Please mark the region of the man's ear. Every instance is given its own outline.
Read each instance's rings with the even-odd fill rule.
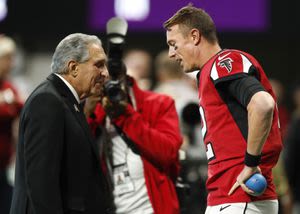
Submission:
[[[69,71],[72,76],[75,77],[78,75],[78,63],[74,61],[70,61],[68,64]]]
[[[197,29],[193,28],[190,32],[190,35],[193,42],[196,47],[201,41],[201,38],[202,34]]]

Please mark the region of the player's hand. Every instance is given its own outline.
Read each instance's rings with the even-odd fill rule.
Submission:
[[[261,169],[258,167],[249,167],[245,165],[242,171],[241,172],[238,176],[235,183],[234,184],[228,193],[228,195],[230,195],[239,187],[241,187],[245,192],[249,194],[253,194],[254,192],[248,188],[246,187],[245,182],[250,176],[257,172],[261,173]]]
[[[125,113],[126,109],[128,103],[127,100],[122,101],[118,102],[111,102],[108,97],[105,96],[102,100],[102,105],[107,115],[112,119],[116,118]]]

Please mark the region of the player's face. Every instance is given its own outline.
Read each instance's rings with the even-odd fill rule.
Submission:
[[[86,97],[96,93],[101,90],[105,80],[107,79],[108,75],[108,71],[106,66],[107,58],[102,47],[100,47],[97,45],[91,45],[89,48],[90,59],[88,61],[79,64],[79,79],[81,90],[83,93],[83,97]]]
[[[178,24],[171,26],[167,31],[167,42],[169,46],[169,57],[172,58],[177,61],[186,73],[194,71],[198,69],[195,62],[194,57],[195,59],[194,50],[195,46],[189,34],[188,35],[184,35]]]

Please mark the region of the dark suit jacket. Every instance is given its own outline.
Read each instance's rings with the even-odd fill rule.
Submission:
[[[91,134],[83,113],[77,103],[75,98],[69,89],[57,75],[51,74],[46,81],[39,85],[26,101],[20,120],[19,140],[17,152],[15,186],[10,214],[73,214],[77,213],[94,214],[110,213],[111,208],[112,198],[105,178],[100,167],[99,155],[99,151]]]

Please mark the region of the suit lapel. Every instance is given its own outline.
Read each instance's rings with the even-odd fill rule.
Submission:
[[[94,139],[92,136],[90,129],[88,125],[84,114],[83,109],[78,103],[76,99],[70,90],[67,86],[59,77],[54,74],[50,74],[47,79],[51,82],[52,82],[54,86],[63,98],[68,106],[70,110],[73,114],[78,122],[81,126],[85,133],[92,147],[96,157],[99,162],[99,156],[98,149]]]

